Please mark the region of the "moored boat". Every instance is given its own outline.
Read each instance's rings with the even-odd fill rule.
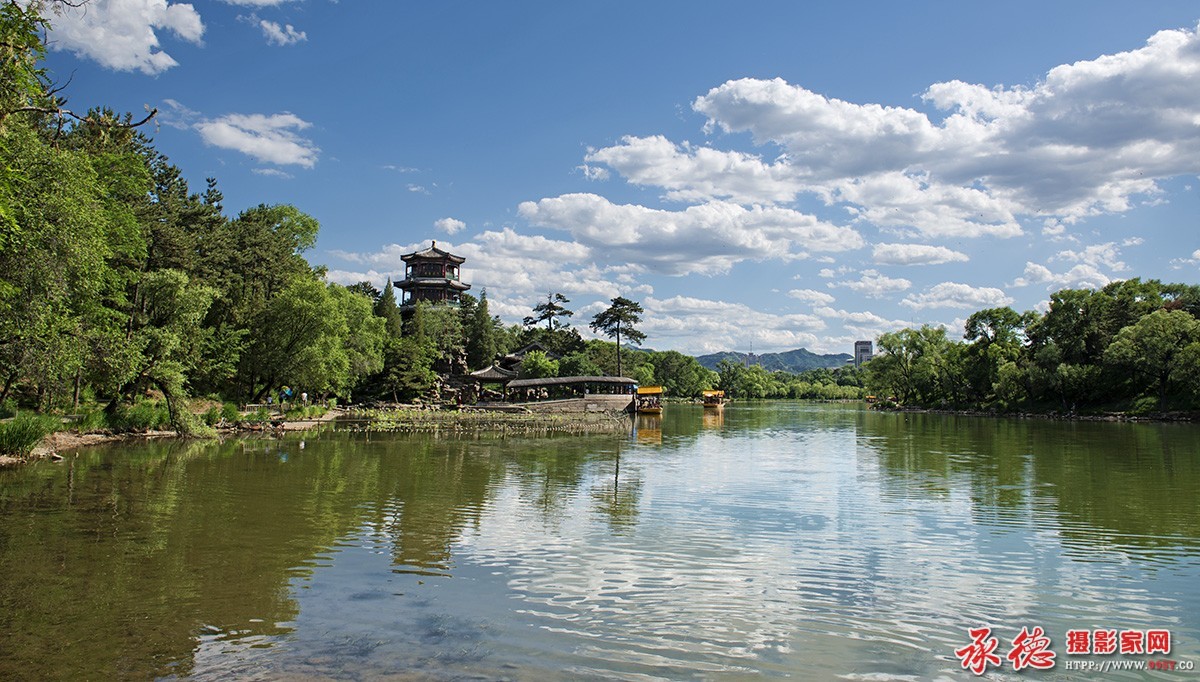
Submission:
[[[724,391],[720,390],[707,390],[702,392],[702,398],[703,406],[708,409],[722,409],[725,402],[725,398]]]
[[[663,409],[662,404],[663,390],[662,386],[642,386],[637,388],[636,397],[636,411],[640,414],[662,414]]]

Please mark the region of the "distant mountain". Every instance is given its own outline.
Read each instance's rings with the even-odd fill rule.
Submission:
[[[836,368],[843,367],[853,360],[853,356],[845,353],[822,355],[815,354],[803,348],[777,353],[769,353],[753,356],[752,364],[760,365],[768,371],[782,370],[795,373],[821,368]],[[715,370],[720,360],[729,359],[742,364],[746,361],[747,354],[736,352],[720,352],[696,357],[697,361],[706,368]]]

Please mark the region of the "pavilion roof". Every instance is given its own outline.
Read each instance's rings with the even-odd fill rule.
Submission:
[[[396,281],[394,287],[404,290],[426,287],[433,287],[438,288],[445,287],[463,291],[469,290],[472,286],[457,280],[446,278],[437,277],[433,278],[413,278]]]
[[[517,373],[498,367],[494,364],[486,368],[470,373],[470,376],[478,380],[487,381],[507,382],[518,377]]]
[[[508,388],[526,388],[561,385],[580,384],[609,384],[636,385],[636,380],[625,377],[599,376],[570,376],[566,377],[551,377],[535,379],[518,379],[508,383]]]
[[[402,260],[407,263],[413,260],[428,260],[447,261],[458,264],[465,262],[465,258],[460,256],[455,255],[436,247],[436,240],[433,240],[429,248],[400,256]]]

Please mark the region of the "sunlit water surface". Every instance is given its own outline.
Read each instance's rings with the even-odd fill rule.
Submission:
[[[722,415],[670,404],[663,419],[642,418],[626,436],[446,439],[323,431],[274,439],[142,444],[80,451],[63,462],[0,472],[0,678],[5,679],[610,679],[924,679],[965,675],[952,651],[970,642],[967,629],[988,623],[1003,641],[1000,656],[1023,626],[1043,626],[1063,662],[1067,658],[1063,641],[1067,629],[1169,629],[1175,661],[1200,660],[1200,427],[1054,422],[870,413],[855,406],[767,403],[728,406]],[[1038,679],[1081,678],[1061,664]],[[1140,672],[1128,676],[1177,678],[1180,673]]]

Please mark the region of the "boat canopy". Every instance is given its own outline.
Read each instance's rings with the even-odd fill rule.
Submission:
[[[641,386],[637,388],[637,395],[658,395],[663,393],[663,386]]]

